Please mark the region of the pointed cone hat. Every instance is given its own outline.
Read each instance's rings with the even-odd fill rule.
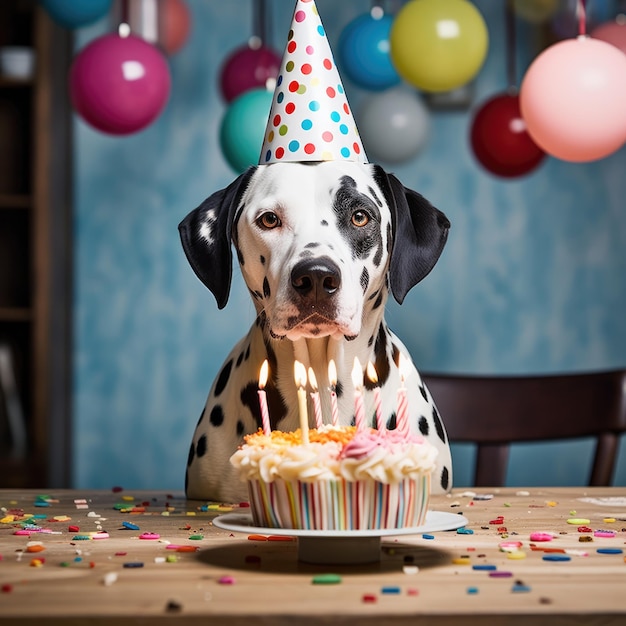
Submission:
[[[364,163],[368,162],[317,8],[313,0],[297,0],[276,86],[259,161],[260,165],[282,162],[341,160]]]

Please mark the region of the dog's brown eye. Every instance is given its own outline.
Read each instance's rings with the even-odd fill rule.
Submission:
[[[258,218],[258,222],[260,226],[266,229],[272,229],[277,227],[281,225],[281,222],[277,215],[273,212],[265,212]]]
[[[362,227],[366,225],[369,221],[369,216],[366,212],[361,210],[358,210],[353,213],[351,218],[352,224],[358,227]]]

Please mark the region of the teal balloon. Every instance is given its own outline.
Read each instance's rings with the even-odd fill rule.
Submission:
[[[110,11],[112,0],[41,0],[41,4],[55,22],[66,28],[73,29],[93,23],[106,15]]]
[[[220,144],[224,155],[229,164],[237,173],[241,173],[250,166],[259,164],[260,151],[263,143],[264,135],[272,103],[273,93],[265,89],[255,89],[246,92],[235,99],[228,108],[222,120],[220,130]]]

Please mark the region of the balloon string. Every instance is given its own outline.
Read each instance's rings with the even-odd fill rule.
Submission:
[[[506,50],[507,72],[508,89],[513,90],[517,89],[516,62],[516,38],[515,17],[512,5],[512,0],[509,0],[506,4],[505,10],[507,43]]]
[[[268,38],[267,11],[266,0],[254,0],[253,9],[253,36],[259,39],[262,44],[266,44]]]
[[[121,23],[129,24],[130,18],[129,0],[121,0],[121,4],[120,19]]]
[[[586,13],[585,0],[578,0],[578,5],[579,31],[579,36],[584,36],[586,33]]]

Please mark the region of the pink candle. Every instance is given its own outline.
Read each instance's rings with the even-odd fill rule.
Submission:
[[[374,398],[377,429],[380,431],[385,431],[385,426],[384,419],[382,415],[381,397],[380,388],[377,384],[378,380],[377,373],[373,364],[370,360],[366,369],[367,375],[371,382],[376,385],[373,390]]]
[[[408,406],[408,402],[405,384],[406,373],[408,365],[408,361],[404,355],[400,354],[399,367],[400,387],[397,391],[396,427],[398,431],[407,436],[409,435],[410,430],[409,425]]]
[[[357,430],[363,430],[365,427],[365,416],[362,391],[363,385],[363,371],[360,363],[357,357],[355,357],[352,372],[352,378],[354,389],[355,423]]]
[[[294,363],[294,379],[299,391],[297,391],[299,411],[299,417],[302,440],[305,445],[309,445],[309,435],[308,414],[306,392],[305,387],[307,383],[307,376],[306,367],[300,362],[296,360]]]
[[[270,420],[265,389],[264,388],[267,382],[268,374],[268,361],[265,359],[261,367],[258,384],[259,388],[257,392],[259,400],[262,421],[264,434],[269,436],[271,432]]]
[[[314,412],[315,418],[316,428],[319,429],[323,426],[323,422],[321,409],[320,398],[318,390],[316,378],[313,369],[309,367],[309,382],[314,390],[310,394],[314,407]]]
[[[337,373],[334,360],[330,359],[328,366],[328,375],[330,386],[331,417],[333,426],[338,426],[338,407],[336,391],[337,377]]]

